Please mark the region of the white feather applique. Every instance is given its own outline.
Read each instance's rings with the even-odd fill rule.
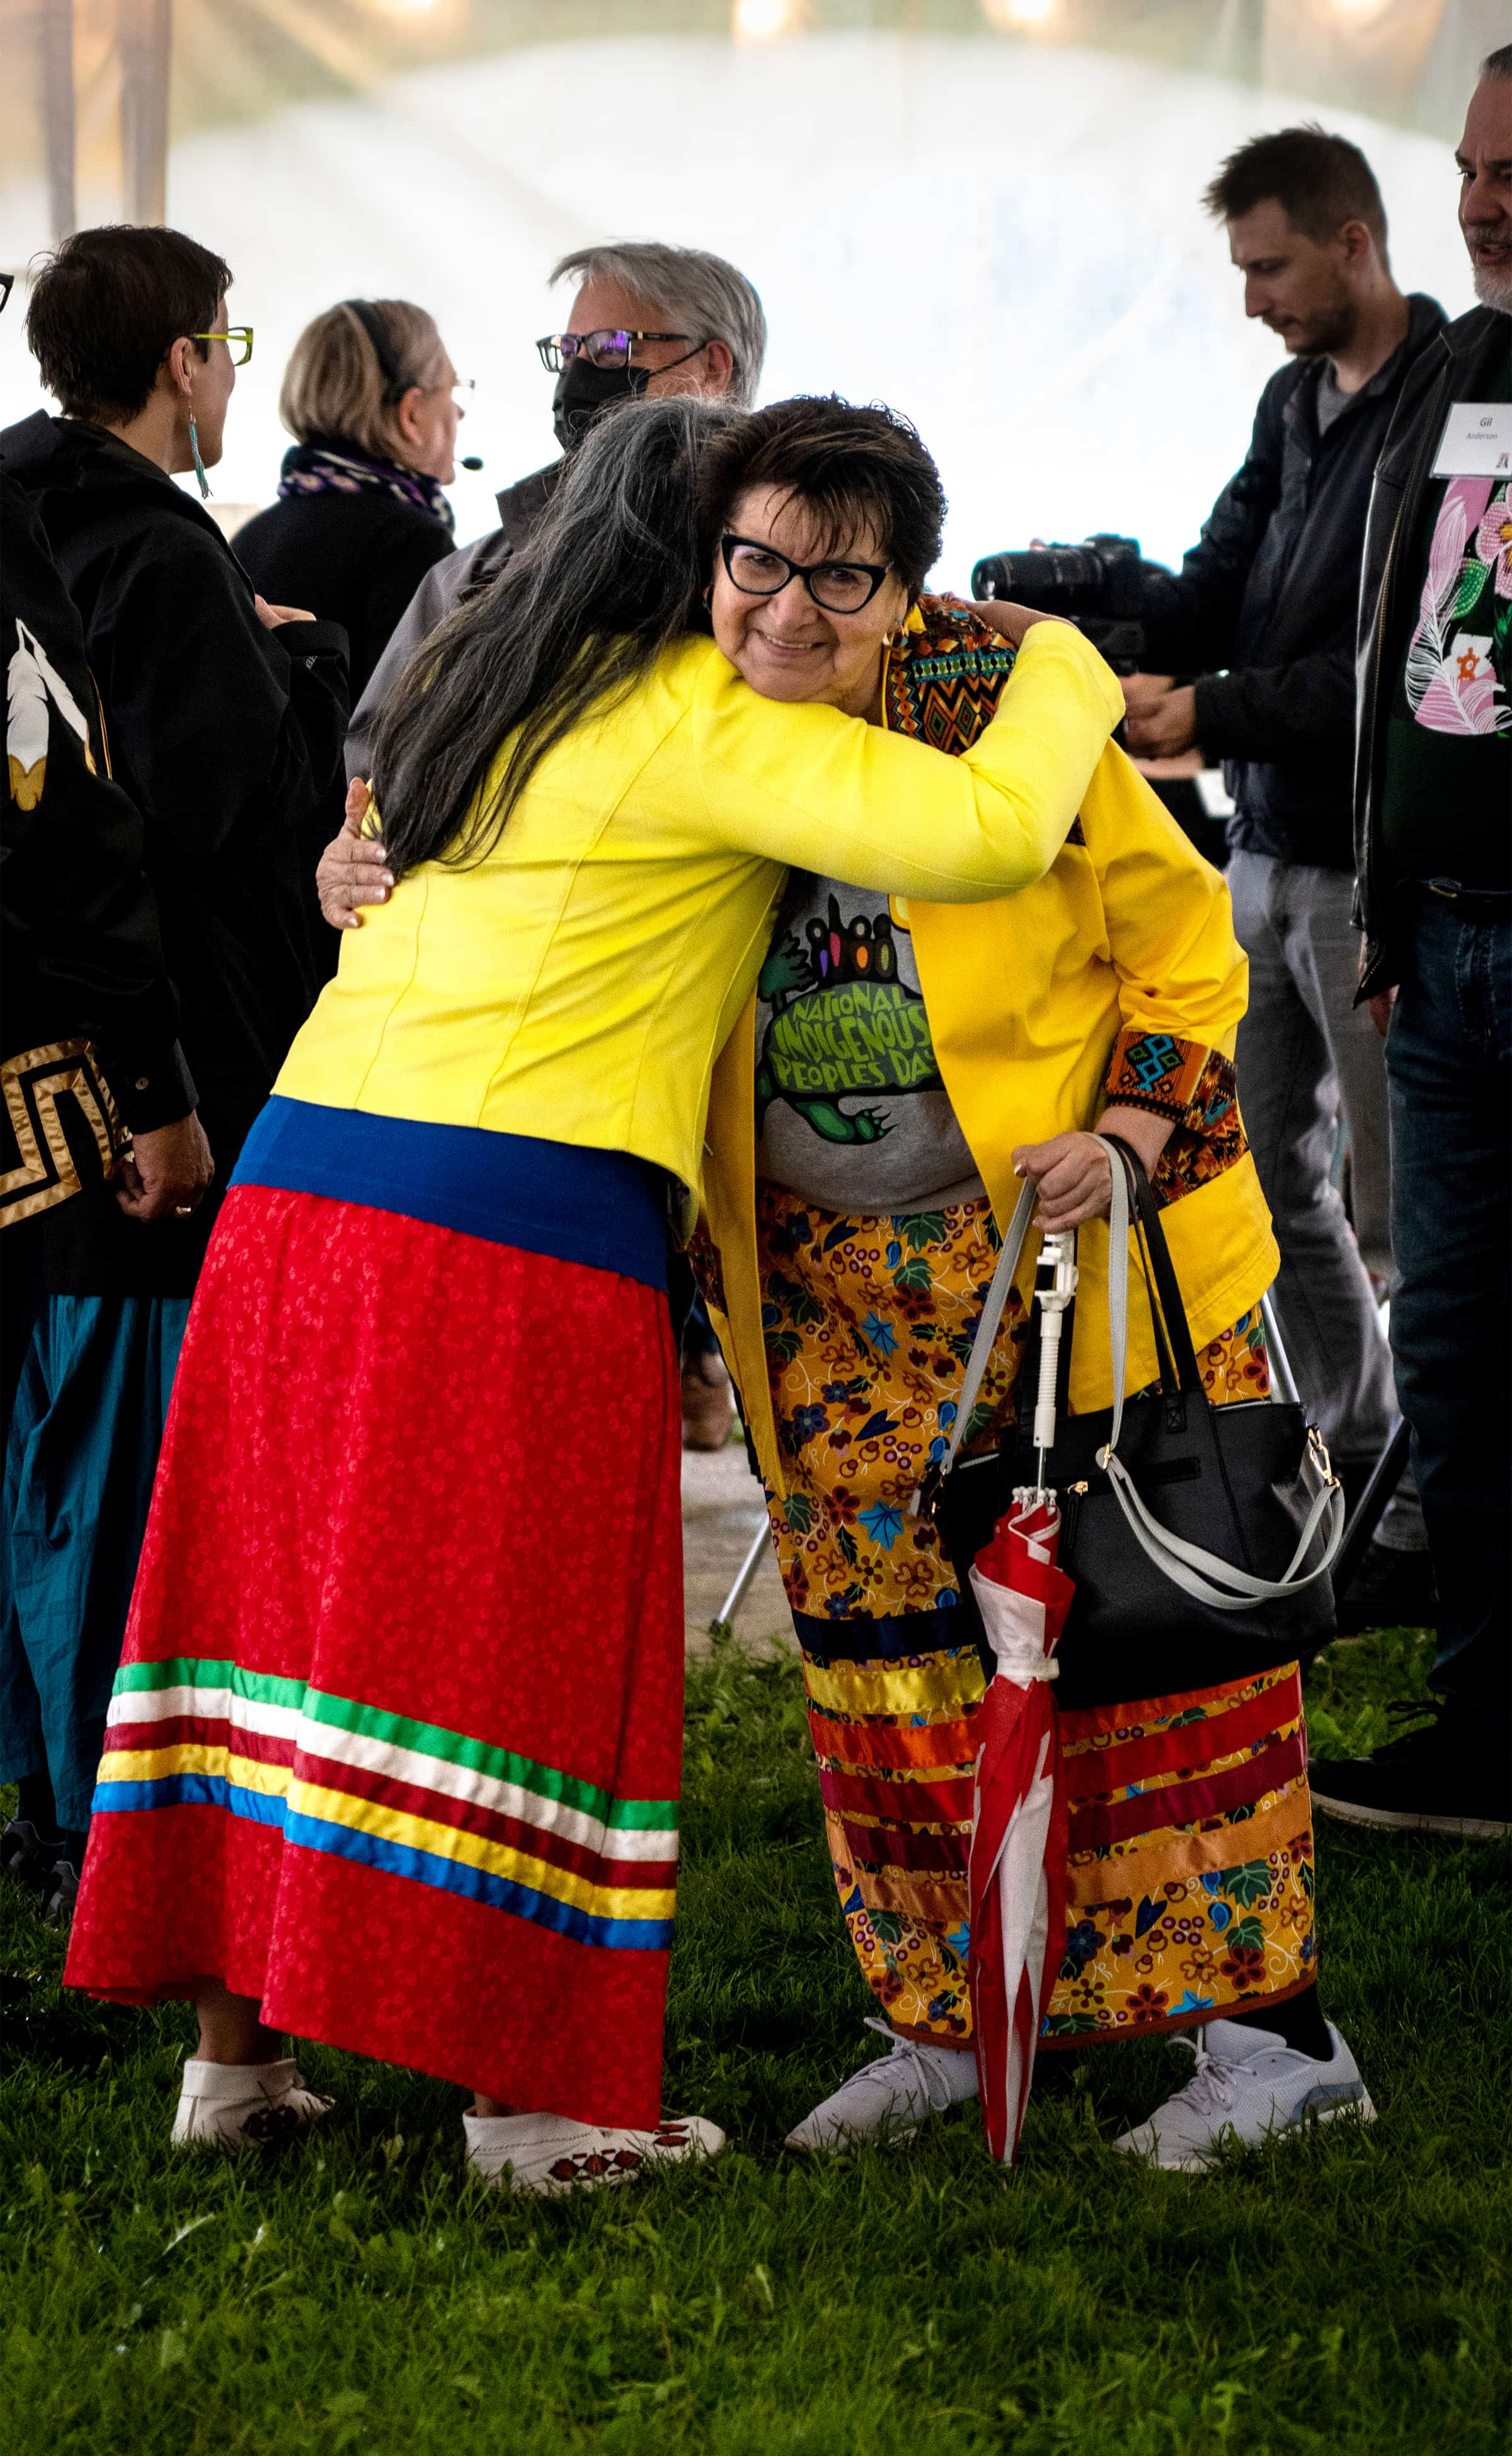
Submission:
[[[34,657],[25,645],[18,645],[8,668],[8,710],[7,742],[10,790],[14,801],[23,811],[34,808],[41,798],[45,779],[50,716],[46,686]]]
[[[51,702],[80,741],[89,771],[95,772],[86,720],[71,690],[27,625],[16,620],[17,645],[8,668],[7,702],[7,752],[10,791],[18,807],[26,811],[37,807],[45,788]]]

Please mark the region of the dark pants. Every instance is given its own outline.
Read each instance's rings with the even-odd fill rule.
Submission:
[[[53,1297],[46,1300],[15,1397],[10,1426],[0,1520],[0,1781],[26,1781],[47,1772],[60,1826],[79,1833],[87,1829],[106,1715],[120,1654],[190,1299]]]
[[[1415,911],[1386,1053],[1391,1093],[1393,1240],[1399,1278],[1392,1302],[1390,1329],[1400,1409],[1411,1426],[1413,1461],[1441,1607],[1433,1682],[1490,1750],[1505,1750],[1512,1712],[1512,926],[1424,892]]]

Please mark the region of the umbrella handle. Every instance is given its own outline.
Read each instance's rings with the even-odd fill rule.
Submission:
[[[1073,1229],[1045,1235],[1038,1259],[1035,1296],[1040,1307],[1040,1347],[1038,1382],[1033,1417],[1033,1442],[1036,1457],[1036,1499],[1047,1496],[1046,1473],[1056,1432],[1056,1397],[1060,1346],[1065,1315],[1073,1299],[1078,1279]]]

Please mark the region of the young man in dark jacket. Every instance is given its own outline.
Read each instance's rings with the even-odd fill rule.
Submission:
[[[1460,215],[1481,306],[1445,328],[1411,369],[1376,478],[1361,589],[1357,820],[1363,962],[1360,992],[1385,1034],[1392,1119],[1393,1218],[1399,1278],[1390,1317],[1398,1392],[1408,1423],[1440,1604],[1433,1685],[1443,1700],[1437,1722],[1360,1762],[1319,1769],[1313,1794],[1319,1808],[1358,1823],[1488,1836],[1512,1831],[1512,1457],[1508,1411],[1512,1351],[1508,1224],[1512,1215],[1512,45],[1484,62],[1459,150]]]
[[[4,1526],[9,1612],[20,1621],[28,1652],[97,1659],[119,1648],[183,1325],[215,1212],[243,1139],[312,1001],[315,982],[304,881],[314,817],[337,777],[346,710],[344,638],[338,629],[260,602],[211,518],[172,479],[217,460],[240,338],[227,330],[225,264],[181,234],[153,227],[76,233],[33,283],[27,335],[63,416],[35,415],[0,438],[0,470],[28,499],[79,616],[113,772],[143,818],[145,864],[179,1006],[179,1033],[216,1169],[214,1192],[146,1236],[101,1180],[47,1218],[45,1305],[22,1376],[10,1434]],[[63,1825],[87,1824],[90,1755],[98,1746],[80,1719]]]
[[[1356,604],[1371,475],[1406,372],[1444,321],[1432,299],[1400,294],[1388,268],[1384,214],[1375,177],[1357,147],[1314,128],[1260,136],[1226,161],[1206,195],[1245,280],[1246,312],[1277,333],[1292,358],[1261,395],[1248,458],[1219,499],[1179,575],[1149,574],[1143,608],[1149,663],[1166,671],[1131,680],[1130,746],[1153,757],[1196,746],[1224,767],[1235,801],[1229,873],[1236,931],[1251,959],[1250,1004],[1236,1050],[1241,1106],[1281,1248],[1276,1309],[1299,1386],[1349,1484],[1361,1484],[1394,1423],[1389,1355],[1374,1285],[1390,1278],[1385,1078],[1378,1044],[1352,1006],[1357,973],[1351,805]],[[1352,1138],[1353,1231],[1331,1174],[1340,1110]],[[1417,1549],[1418,1581],[1427,1601],[1420,1525],[1410,1504],[1394,1512],[1382,1535]],[[1375,1550],[1366,1577],[1389,1583],[1400,1611],[1415,1562]],[[1199,677],[1178,687],[1172,672]]]

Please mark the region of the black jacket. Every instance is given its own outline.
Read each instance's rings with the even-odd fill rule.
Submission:
[[[341,624],[348,637],[350,702],[355,706],[394,629],[427,574],[456,552],[450,532],[438,517],[374,487],[349,495],[334,491],[282,498],[237,529],[235,551],[258,591],[272,603],[309,608],[317,618]],[[318,982],[336,973],[341,936],[322,921],[312,865],[307,887],[307,917]],[[346,778],[340,770],[318,814],[317,856],[342,825]]]
[[[1292,862],[1346,870],[1354,867],[1352,807],[1355,638],[1359,572],[1372,475],[1406,375],[1444,324],[1443,313],[1430,297],[1412,296],[1406,342],[1320,437],[1315,410],[1322,359],[1297,359],[1277,372],[1261,395],[1246,461],[1222,493],[1179,574],[1148,573],[1142,607],[1149,669],[1196,674],[1196,735],[1206,756],[1222,762],[1236,813],[1228,825],[1231,845]]]
[[[216,1188],[190,1221],[158,1224],[149,1239],[110,1202],[64,1206],[57,1216],[51,1284],[81,1293],[184,1294],[192,1290],[226,1177],[314,995],[315,976],[304,872],[316,856],[317,818],[337,774],[346,710],[343,637],[334,624],[294,624],[270,634],[256,619],[252,584],[207,512],[141,455],[97,429],[38,413],[0,436],[0,468],[30,494],[79,617],[100,697],[113,771],[144,817],[146,871],[156,897],[168,964],[180,1000],[180,1034],[216,1166]]]
[[[259,592],[272,603],[309,608],[318,618],[340,624],[348,636],[350,698],[355,706],[398,623],[427,572],[456,550],[449,530],[435,515],[373,486],[351,494],[330,491],[282,498],[252,518],[236,532],[235,551]]]
[[[1354,807],[1357,876],[1356,919],[1364,932],[1359,996],[1361,1000],[1396,984],[1401,974],[1390,899],[1380,874],[1379,829],[1384,777],[1385,736],[1400,659],[1424,577],[1411,550],[1424,514],[1430,471],[1448,413],[1455,400],[1507,399],[1508,360],[1512,348],[1512,317],[1481,306],[1439,330],[1409,371],[1376,470],[1366,530],[1359,613],[1358,706]]]
[[[0,849],[0,1072],[6,1095],[0,1116],[0,1224],[38,1217],[101,1181],[118,1140],[111,1102],[127,1131],[147,1132],[184,1116],[195,1106],[195,1090],[177,1042],[177,1003],[166,968],[154,899],[143,870],[143,826],[138,812],[111,775],[79,617],[61,581],[31,498],[0,476],[0,664],[9,678],[8,788]]]

